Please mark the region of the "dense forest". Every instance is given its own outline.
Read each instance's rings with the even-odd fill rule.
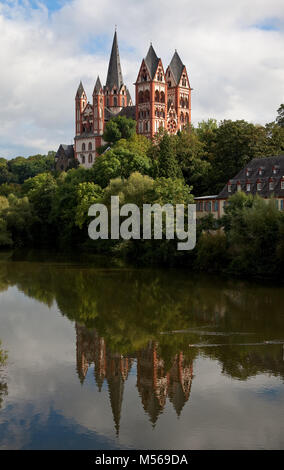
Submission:
[[[211,216],[205,217],[198,226],[197,248],[189,252],[177,252],[175,240],[89,240],[87,228],[90,220],[87,214],[89,206],[97,201],[109,205],[111,195],[119,195],[121,204],[134,203],[141,207],[145,203],[175,203],[193,203],[193,197],[218,193],[227,182],[232,177],[253,158],[284,154],[284,105],[280,105],[275,121],[264,126],[251,124],[243,120],[225,120],[218,123],[213,119],[201,122],[195,127],[187,128],[173,136],[161,130],[152,141],[135,133],[135,121],[122,117],[115,118],[106,125],[104,139],[107,144],[101,148],[92,169],[78,168],[75,161],[67,172],[56,172],[54,164],[55,152],[27,157],[17,157],[10,160],[0,157],[0,248],[26,246],[40,247],[47,246],[59,250],[77,249],[106,254],[113,257],[124,257],[134,263],[147,264],[182,265],[191,269],[221,272],[250,276],[281,275],[284,265],[284,214],[276,209],[274,203],[265,204],[263,200],[240,193],[232,197],[224,217],[216,223]]]

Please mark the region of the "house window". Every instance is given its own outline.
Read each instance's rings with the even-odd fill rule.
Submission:
[[[261,168],[259,168],[258,173],[260,176],[263,174],[263,169]]]
[[[90,141],[88,145],[88,150],[92,150],[92,144]]]
[[[85,156],[83,155],[81,156],[82,164],[85,164]]]
[[[281,181],[281,189],[284,189],[284,179],[282,180]]]
[[[228,192],[232,192],[231,191],[232,186],[231,183],[228,183]]]
[[[117,97],[114,97],[114,105],[116,108],[117,104]]]
[[[91,162],[92,164],[93,160],[92,154],[89,154],[88,161],[90,164]]]
[[[125,99],[123,96],[122,101],[122,106],[125,107]]]
[[[237,191],[241,191],[241,185],[239,181],[237,184]]]
[[[247,183],[246,186],[246,190],[248,193],[251,189],[251,187],[250,183]]]
[[[218,201],[215,201],[214,204],[214,211],[217,212],[218,212]]]
[[[280,202],[280,207],[283,212],[284,209],[284,202],[283,198]]]
[[[275,205],[276,209],[279,209],[279,206],[278,199],[275,199]]]
[[[274,189],[274,183],[270,181],[269,184],[269,189],[270,191]]]
[[[257,191],[260,191],[262,189],[262,185],[261,182],[258,182],[257,185]]]
[[[85,143],[83,143],[82,146],[82,151],[85,151]]]

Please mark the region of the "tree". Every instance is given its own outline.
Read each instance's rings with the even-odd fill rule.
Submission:
[[[190,128],[189,130],[183,130],[177,135],[173,137],[176,151],[176,158],[185,180],[188,184],[193,185],[195,195],[200,195],[207,192],[207,187],[208,175],[211,168],[210,162],[206,161],[204,149],[205,145],[200,139],[194,129]]]
[[[118,145],[96,158],[95,162],[92,169],[95,182],[103,188],[107,186],[111,179],[119,177],[128,178],[132,173],[137,171],[143,174],[149,174],[151,171],[151,162],[149,158],[141,152],[137,153],[122,146]]]
[[[78,227],[81,229],[88,218],[88,210],[90,206],[98,201],[102,196],[102,190],[100,186],[91,182],[85,182],[79,184],[77,188],[77,202],[75,222]]]
[[[278,115],[276,119],[277,124],[281,127],[283,128],[284,126],[284,104],[281,104],[277,111]]]
[[[104,141],[108,142],[109,144],[113,144],[121,139],[128,139],[135,134],[136,125],[135,121],[124,116],[117,116],[112,119],[106,124],[103,136]]]
[[[176,156],[176,152],[174,144],[174,140],[165,132],[159,143],[158,148],[158,176],[168,178],[178,178],[182,177],[182,173],[177,160]]]

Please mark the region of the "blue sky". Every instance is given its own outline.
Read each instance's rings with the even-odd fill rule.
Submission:
[[[194,125],[206,118],[227,119],[242,119],[261,124],[274,120],[279,106],[284,100],[284,12],[282,0],[240,0],[236,2],[232,0],[149,0],[67,0],[47,0],[40,2],[33,0],[0,0],[0,61],[1,65],[0,84],[0,157],[26,156],[57,149],[60,143],[71,144],[74,136],[74,95],[81,79],[90,100],[97,75],[105,82],[114,29],[117,24],[120,55],[124,80],[134,98],[134,84],[142,58],[146,55],[151,40],[166,69],[176,48],[187,68],[192,88],[192,117]]]

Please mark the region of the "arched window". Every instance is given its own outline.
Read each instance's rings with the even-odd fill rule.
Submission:
[[[92,144],[90,141],[88,145],[88,150],[92,150]]]
[[[117,104],[117,97],[114,97],[114,105],[116,108]]]
[[[144,99],[144,94],[142,90],[140,92],[139,90],[138,97],[138,101],[139,103],[143,103]]]
[[[159,102],[159,92],[157,89],[155,92],[155,102]]]
[[[145,102],[149,102],[150,100],[150,94],[149,90],[146,90],[144,96],[144,98]]]
[[[85,151],[85,143],[83,143],[82,146],[82,151]]]
[[[123,96],[122,101],[122,106],[125,107],[125,99]]]
[[[106,102],[106,106],[109,107],[109,99],[107,96]]]
[[[85,164],[85,157],[83,154],[81,157],[82,160],[82,164]]]
[[[93,159],[92,154],[89,154],[88,158],[88,162],[91,163],[93,162]]]
[[[160,102],[164,103],[165,101],[165,94],[162,90],[160,94]]]
[[[188,125],[189,123],[189,116],[187,112],[185,115],[185,121]]]
[[[182,112],[180,116],[181,123],[184,123],[184,115]]]

